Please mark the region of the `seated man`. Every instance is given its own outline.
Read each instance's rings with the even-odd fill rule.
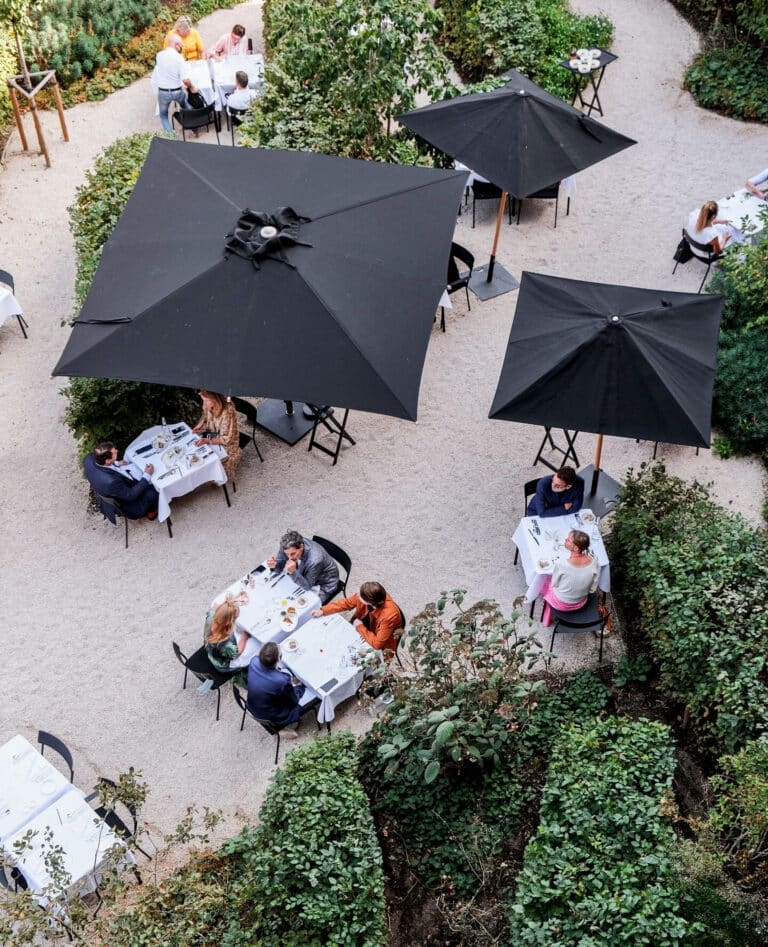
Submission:
[[[290,530],[282,537],[278,554],[266,561],[271,570],[288,574],[294,582],[304,588],[317,591],[323,605],[334,595],[338,587],[339,575],[338,565],[322,546],[303,538],[301,534],[294,530]]]
[[[304,708],[300,707],[300,701],[305,689],[304,685],[284,671],[278,669],[279,649],[276,643],[268,641],[251,661],[248,668],[247,683],[247,704],[252,713],[260,719],[267,720],[279,728],[289,727],[284,735],[295,738],[298,721]]]
[[[541,478],[538,483],[535,494],[528,506],[527,515],[532,516],[550,517],[561,516],[577,512],[582,508],[584,492],[584,482],[571,466],[563,466],[553,476]]]
[[[99,495],[116,499],[120,504],[125,516],[130,519],[138,519],[145,516],[150,519],[156,519],[158,506],[158,494],[150,479],[154,469],[152,464],[146,464],[142,478],[136,479],[133,475],[127,462],[117,460],[118,450],[112,442],[102,442],[95,447],[93,452],[84,458],[83,465],[85,475],[94,491]],[[100,501],[99,506],[102,514],[114,524],[116,520],[114,508]]]
[[[402,629],[404,623],[400,609],[380,583],[370,581],[362,584],[359,593],[338,600],[311,612],[313,618],[354,609],[353,624],[360,635],[371,647],[390,653],[390,657],[397,647],[398,639],[394,632]]]
[[[768,167],[761,172],[748,180],[745,185],[746,189],[755,196],[763,200],[768,201]]]
[[[248,108],[252,100],[256,96],[256,92],[248,88],[248,73],[242,70],[238,70],[235,74],[236,85],[235,90],[227,97],[227,104],[228,108],[240,110]]]

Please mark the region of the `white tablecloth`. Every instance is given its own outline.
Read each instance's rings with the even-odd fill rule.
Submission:
[[[242,654],[229,663],[231,667],[247,666],[250,661],[260,650],[262,645],[270,641],[280,642],[308,621],[312,610],[320,607],[320,599],[316,592],[304,589],[284,574],[274,577],[266,567],[261,573],[255,571],[248,576],[236,581],[214,599],[210,606],[214,607],[224,601],[227,594],[237,597],[246,594],[247,602],[239,602],[240,612],[237,624],[240,633],[245,630],[250,636]]]
[[[187,63],[192,82],[202,95],[207,105],[213,104],[217,98],[214,88],[211,72],[210,64],[208,60],[195,60]]]
[[[756,197],[744,188],[732,194],[717,201],[719,219],[727,219],[732,221],[734,234],[733,238],[736,243],[754,242],[764,227],[764,222],[760,216],[760,212],[768,209],[768,203]],[[698,213],[698,207],[695,212]]]
[[[9,289],[0,285],[0,326],[19,315],[23,315],[23,312],[17,299]]]
[[[63,794],[16,833],[3,840],[3,847],[26,880],[31,891],[35,893],[41,892],[53,882],[44,861],[45,850],[44,839],[46,828],[53,834],[50,844],[62,847],[63,866],[71,878],[69,894],[86,894],[95,890],[98,882],[98,870],[110,848],[116,845],[124,847],[124,843],[97,817],[79,789],[69,785]],[[29,847],[19,855],[14,854],[12,845],[30,831],[35,832]],[[122,855],[125,861],[134,861],[127,851]]]
[[[320,697],[321,703],[318,709],[318,722],[331,722],[335,717],[335,708],[345,700],[357,693],[368,670],[362,663],[355,665],[354,660],[367,661],[376,655],[351,624],[337,614],[322,618],[310,619],[281,646],[282,663],[299,679]],[[291,651],[288,643],[294,639],[298,647]]]
[[[569,553],[562,545],[569,531],[576,529],[587,533],[590,537],[590,549],[595,555],[600,566],[598,585],[600,589],[606,592],[610,591],[610,567],[607,554],[597,524],[597,519],[590,509],[582,509],[579,513],[558,517],[523,517],[513,535],[513,541],[518,548],[528,588],[525,601],[532,602],[538,597],[546,575],[551,575],[556,561],[568,558]],[[537,534],[533,528],[534,520],[541,531]]]
[[[235,79],[235,73],[241,69],[248,74],[248,88],[259,89],[263,86],[264,66],[263,56],[259,54],[230,56],[220,61],[211,60],[212,75],[216,89],[216,110],[220,110],[226,105],[226,95],[234,90],[236,84]]]
[[[24,737],[17,735],[0,748],[0,842],[16,833],[57,799],[67,790],[70,784],[64,775],[46,759]]]
[[[133,475],[139,478],[148,462],[155,466],[151,481],[159,493],[158,518],[162,523],[170,514],[170,503],[172,499],[188,494],[205,483],[213,482],[221,486],[227,482],[227,477],[220,460],[227,457],[225,449],[217,445],[196,449],[193,442],[199,437],[183,421],[168,425],[173,436],[171,442],[158,450],[155,439],[162,434],[162,426],[156,426],[145,431],[126,447],[124,457],[133,464]],[[151,445],[151,450],[138,453],[146,445]],[[190,462],[192,457],[200,458],[195,463]]]

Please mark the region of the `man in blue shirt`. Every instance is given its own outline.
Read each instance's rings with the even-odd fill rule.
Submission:
[[[295,726],[304,708],[300,707],[300,700],[305,690],[305,686],[287,672],[278,669],[279,649],[276,643],[268,642],[261,649],[260,653],[252,659],[249,665],[247,679],[248,696],[247,701],[248,707],[256,717],[269,721],[281,728],[293,725],[293,729],[286,732],[286,736],[295,735]]]
[[[584,492],[584,482],[569,465],[558,469],[553,476],[541,478],[538,483],[536,491],[528,506],[527,512],[528,516],[552,517],[561,516],[577,512],[582,508]]]

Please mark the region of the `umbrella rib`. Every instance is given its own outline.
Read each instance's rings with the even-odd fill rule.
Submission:
[[[437,182],[434,180],[428,180],[421,184],[410,186],[406,188],[401,187],[388,193],[367,199],[358,201],[347,205],[330,209],[325,213],[316,215],[312,220],[317,221],[343,213],[355,209],[379,203],[401,195],[409,194],[427,188],[434,187]],[[464,176],[466,172],[456,172],[455,177]],[[452,180],[450,177],[443,180],[448,181]]]
[[[187,161],[174,154],[173,158],[211,191],[219,196],[233,207],[239,211],[243,210],[241,206],[234,201],[225,193],[219,188],[214,185],[198,171]]]

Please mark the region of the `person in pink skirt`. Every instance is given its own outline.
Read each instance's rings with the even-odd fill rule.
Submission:
[[[596,559],[588,554],[590,542],[588,534],[578,530],[571,530],[563,543],[569,554],[569,558],[556,562],[551,577],[547,576],[541,590],[541,594],[546,603],[542,620],[545,626],[552,625],[551,606],[561,611],[576,611],[585,604],[589,595],[597,590],[599,574],[599,565]]]

